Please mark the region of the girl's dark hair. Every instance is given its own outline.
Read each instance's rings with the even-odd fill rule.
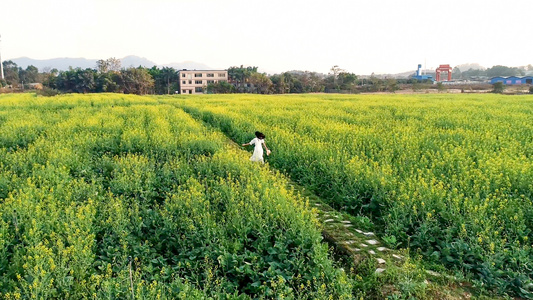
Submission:
[[[258,131],[255,132],[256,137],[260,139],[264,139],[265,137],[266,136],[262,133]]]

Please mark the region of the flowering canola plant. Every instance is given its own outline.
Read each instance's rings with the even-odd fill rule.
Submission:
[[[255,130],[265,132],[267,143],[274,153],[267,158],[271,166],[283,171],[336,207],[357,216],[371,217],[376,228],[391,247],[409,247],[421,252],[427,259],[465,273],[481,285],[507,293],[529,296],[527,288],[533,286],[533,249],[533,98],[526,96],[475,95],[321,95],[210,95],[176,98],[159,98],[163,102],[177,106],[217,128],[236,141],[247,141]]]
[[[249,162],[245,153],[228,147],[224,135],[199,123],[181,109],[153,98],[110,94],[86,95],[65,95],[48,98],[27,94],[0,96],[0,299],[123,299],[131,297],[151,299],[262,298],[317,299],[348,299],[352,297],[352,285],[344,272],[334,264],[322,239],[315,216],[302,197],[287,188],[287,180],[279,173],[271,173],[268,168]]]

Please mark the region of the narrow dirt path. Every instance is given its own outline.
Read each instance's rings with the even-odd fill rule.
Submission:
[[[401,251],[388,249],[379,237],[376,236],[374,232],[364,230],[360,228],[349,219],[354,220],[354,217],[342,212],[338,211],[329,205],[322,199],[304,187],[291,180],[287,174],[281,173],[286,178],[289,188],[295,191],[308,200],[322,226],[322,235],[325,241],[334,248],[334,255],[342,255],[342,260],[347,261],[351,261],[351,265],[357,265],[366,259],[375,260],[375,273],[379,275],[387,270],[387,268],[395,265],[399,265],[409,260],[409,258],[402,255]],[[470,299],[472,295],[471,291],[463,289],[463,282],[458,282],[455,277],[448,275],[426,270],[428,278],[439,280],[443,279],[450,283],[440,287],[444,288],[443,293],[429,298],[440,299]],[[188,113],[195,119],[207,127],[218,131],[225,135],[227,145],[240,151],[246,151],[238,143],[233,140],[217,127],[207,123],[193,114]],[[280,171],[267,164],[266,165],[272,173]]]
[[[385,271],[387,264],[401,261],[405,258],[397,251],[393,251],[384,246],[382,241],[372,232],[363,230],[358,228],[349,220],[349,216],[334,209],[319,197],[304,187],[293,181],[285,173],[284,175],[290,188],[304,197],[308,199],[310,204],[316,212],[316,216],[322,225],[322,234],[325,240],[335,248],[336,252],[349,256],[356,265],[365,259],[375,259],[377,264],[376,273],[381,273]],[[238,143],[226,136],[227,140],[227,144],[231,147],[240,151],[245,151]],[[213,128],[213,126],[202,121],[198,120],[206,126]],[[273,167],[266,163],[267,167],[271,168],[271,172],[274,172]]]

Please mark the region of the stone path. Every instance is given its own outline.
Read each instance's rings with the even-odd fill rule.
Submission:
[[[326,241],[334,246],[340,252],[351,257],[356,264],[368,258],[376,259],[378,267],[375,272],[378,273],[383,273],[386,269],[387,264],[393,261],[400,261],[404,259],[403,256],[383,246],[381,241],[377,238],[373,232],[358,229],[349,219],[353,217],[345,213],[341,213],[330,206],[317,196],[300,185],[287,178],[289,181],[289,187],[298,192],[309,200],[310,205],[316,209],[316,216],[323,225],[322,230],[322,234]],[[228,144],[232,147],[243,150],[240,146],[228,137]]]
[[[367,258],[372,258],[376,260],[378,267],[375,272],[380,273],[385,272],[387,264],[405,259],[403,256],[383,246],[373,232],[362,230],[355,227],[348,214],[339,212],[327,204],[320,198],[303,187],[287,178],[289,181],[289,187],[300,193],[303,196],[309,199],[309,203],[316,209],[316,216],[323,225],[322,234],[326,241],[334,245],[336,249],[352,258],[356,264]],[[236,149],[243,150],[237,143],[227,136],[227,144]],[[213,126],[200,120],[204,124],[209,127]]]
[[[373,232],[360,229],[349,219],[354,219],[350,215],[339,212],[327,204],[320,198],[303,187],[291,181],[289,187],[300,193],[303,196],[309,199],[309,203],[316,210],[316,216],[322,224],[322,234],[327,242],[334,245],[340,252],[353,258],[354,262],[358,263],[365,259],[374,259],[377,263],[376,273],[382,273],[386,270],[387,264],[397,261],[401,261],[405,258],[396,252],[385,247]]]

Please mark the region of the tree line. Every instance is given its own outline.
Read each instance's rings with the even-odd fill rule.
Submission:
[[[44,90],[52,94],[59,93],[93,93],[108,92],[132,94],[172,94],[179,90],[179,70],[169,67],[158,67],[146,68],[141,66],[135,67],[123,68],[119,59],[110,58],[97,61],[95,68],[71,68],[65,71],[59,71],[55,69],[44,69],[41,73],[36,67],[30,65],[25,70],[12,61],[3,61],[5,79],[0,81],[0,86],[5,87],[22,88],[31,83],[40,83],[44,86]],[[336,65],[331,68],[328,74],[304,71],[289,71],[278,74],[270,75],[258,71],[258,67],[245,67],[241,65],[228,68],[228,82],[222,81],[206,86],[206,92],[211,93],[243,93],[274,94],[328,92],[347,93],[394,91],[398,90],[401,84],[409,84],[416,88],[421,83],[414,79],[379,78],[375,76],[361,77],[342,69]],[[525,75],[525,68],[513,68],[502,66],[495,66],[485,70],[476,70],[472,69],[462,72],[456,67],[452,74],[454,79],[468,79],[478,76],[502,76]]]
[[[28,66],[25,70],[12,61],[3,61],[5,80],[0,81],[1,87],[24,87],[31,83],[41,83],[46,90],[53,91],[57,93],[93,93],[108,92],[132,94],[171,94],[179,90],[179,83],[178,70],[170,67],[158,67],[146,68],[141,66],[137,67],[122,68],[120,60],[113,58],[97,61],[95,68],[71,68],[65,71],[59,71],[55,69],[44,69],[41,73],[35,66]],[[340,92],[353,93],[359,91],[364,87],[369,91],[394,91],[397,87],[397,80],[385,80],[374,77],[363,79],[336,66],[332,67],[328,75],[314,72],[289,71],[269,76],[258,71],[258,67],[246,67],[242,66],[228,68],[228,82],[222,81],[206,86],[206,92],[211,93],[247,93],[270,94],[327,92]]]

